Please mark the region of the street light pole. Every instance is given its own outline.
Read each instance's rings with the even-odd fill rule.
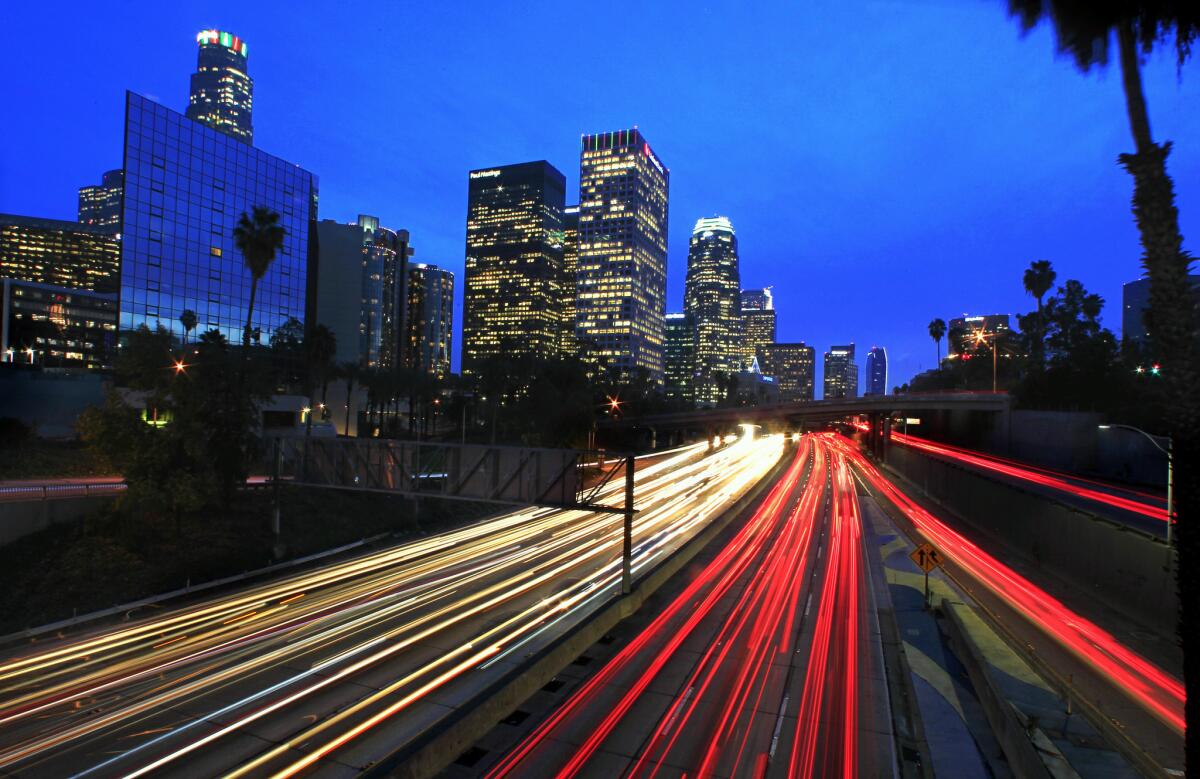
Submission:
[[[1165,449],[1156,439],[1157,437],[1135,426],[1122,424],[1108,424],[1099,426],[1100,429],[1123,429],[1141,434],[1167,457],[1167,495],[1166,500],[1167,522],[1167,545],[1169,550],[1173,541],[1173,527],[1175,520],[1174,512],[1173,467],[1173,442],[1171,436],[1166,436],[1166,445]]]

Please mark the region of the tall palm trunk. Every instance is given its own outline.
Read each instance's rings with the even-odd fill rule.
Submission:
[[[350,374],[347,378],[347,393],[345,413],[344,435],[349,436],[349,425],[351,414],[351,406],[353,397],[354,383],[354,378]]]
[[[259,279],[252,277],[246,323],[243,333],[242,343],[244,348],[248,350],[252,329],[252,319],[256,295],[258,280]]]
[[[1200,766],[1200,561],[1200,530],[1193,522],[1200,514],[1200,448],[1196,433],[1200,420],[1200,399],[1195,391],[1200,374],[1197,356],[1197,316],[1188,275],[1190,258],[1183,252],[1173,185],[1164,165],[1171,149],[1170,141],[1160,145],[1153,142],[1141,78],[1137,43],[1132,26],[1125,22],[1117,30],[1127,111],[1137,152],[1119,155],[1120,162],[1135,180],[1132,207],[1144,250],[1143,263],[1150,281],[1150,306],[1146,325],[1156,360],[1161,364],[1170,408],[1166,415],[1173,444],[1177,526],[1175,572],[1180,606],[1179,631],[1183,652],[1186,695],[1186,764],[1191,771]]]

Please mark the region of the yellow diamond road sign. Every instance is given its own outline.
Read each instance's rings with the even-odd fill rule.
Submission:
[[[914,563],[926,573],[928,573],[936,567],[941,567],[944,561],[940,553],[929,543],[925,542],[916,548],[910,555]]]

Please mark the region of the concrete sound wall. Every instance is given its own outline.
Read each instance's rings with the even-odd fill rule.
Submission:
[[[112,501],[113,497],[109,495],[43,500],[16,501],[0,503],[0,546],[4,546],[22,537],[42,530],[54,524],[76,521]]]
[[[1161,634],[1174,635],[1179,601],[1164,541],[1057,502],[898,445],[888,448],[887,464],[948,511],[938,516],[964,529],[970,539],[1006,562],[1020,562],[1037,581],[1039,574],[1080,589]]]

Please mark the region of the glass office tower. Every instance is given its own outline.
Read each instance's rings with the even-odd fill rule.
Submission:
[[[758,354],[761,347],[776,343],[776,314],[773,303],[772,287],[766,287],[761,289],[741,290],[741,361],[743,368],[748,369]]]
[[[695,324],[691,314],[684,312],[666,313],[665,322],[666,331],[664,385],[664,391],[667,398],[692,404],[695,400],[694,385],[696,369],[696,344],[697,336]]]
[[[113,233],[120,233],[121,203],[124,178],[123,171],[118,169],[104,172],[100,186],[91,185],[80,188],[78,196],[78,221],[82,224],[104,228]]]
[[[561,343],[562,311],[563,210],[565,203],[565,176],[545,160],[469,171],[464,303],[462,372],[466,375],[476,374],[488,359],[496,356],[550,358],[557,356]]]
[[[578,268],[579,228],[579,205],[564,207],[563,216],[562,244],[563,248],[561,292],[562,296],[562,322],[560,332],[560,353],[565,357],[577,355],[578,349],[575,334],[576,302],[576,276]]]
[[[407,323],[408,329],[406,353],[409,368],[440,379],[449,376],[452,350],[454,277],[450,271],[426,263],[410,263],[408,270],[408,308]]]
[[[258,286],[251,328],[257,341],[267,343],[271,334],[291,316],[305,322],[310,260],[310,232],[316,228],[317,179],[313,174],[138,95],[127,92],[124,155],[125,186],[120,283],[120,329],[124,331],[146,324],[152,328],[160,324],[182,337],[179,313],[189,308],[198,314],[197,334],[216,328],[232,343],[240,345],[249,301],[250,275],[234,242],[233,230],[241,214],[263,205],[277,212],[285,232],[284,245]]]
[[[121,249],[121,243],[110,228],[49,219],[0,214],[0,278],[104,292],[116,292]]]
[[[191,76],[189,103],[186,113],[187,118],[201,122],[221,132],[249,144],[253,142],[252,114],[253,80],[248,76],[246,42],[228,32],[216,30],[204,30],[197,35],[198,53],[197,71]]]
[[[868,352],[866,360],[866,388],[865,395],[887,395],[887,357],[885,347],[872,347]]]
[[[740,277],[737,239],[730,220],[722,216],[701,219],[696,222],[690,241],[685,289],[685,309],[693,318],[697,332],[695,397],[698,403],[709,405],[717,403],[725,397],[729,378],[740,369],[740,350],[742,337],[740,299]]]
[[[813,401],[814,394],[815,350],[803,342],[795,343],[772,343],[759,346],[756,355],[761,372],[775,378],[781,402]]]
[[[824,355],[824,387],[823,398],[827,400],[834,399],[852,399],[858,397],[858,368],[855,362],[855,344],[840,346],[832,346]]]
[[[664,357],[669,173],[637,128],[583,136],[580,169],[579,251],[576,304],[576,335],[585,349],[625,377],[637,370],[646,371],[654,382],[663,381]]]

